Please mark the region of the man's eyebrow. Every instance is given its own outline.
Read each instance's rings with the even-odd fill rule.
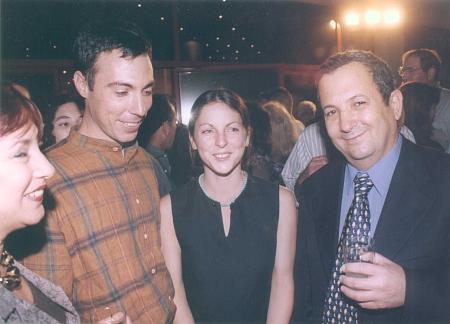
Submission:
[[[133,88],[135,87],[131,84],[126,82],[116,81],[108,84],[107,87],[122,87]],[[146,89],[154,86],[154,81],[151,81],[142,88],[142,89]]]
[[[361,97],[366,98],[367,96],[361,93],[359,93],[354,95],[349,98],[345,99],[345,102],[350,102],[355,100],[361,98]],[[322,108],[323,110],[327,108],[336,108],[336,105],[332,104],[327,104],[329,105],[322,106]]]
[[[360,98],[367,98],[367,96],[361,93],[357,94],[356,94],[346,100],[348,102],[353,101]]]
[[[149,82],[147,85],[146,85],[142,88],[145,89],[155,86],[154,85],[154,81]]]
[[[323,111],[324,110],[328,108],[335,108],[336,106],[332,104],[327,105],[323,106],[322,107]]]
[[[134,87],[130,84],[126,82],[117,81],[113,81],[115,82],[112,82],[108,84],[107,83],[107,87],[121,86],[124,87],[132,88]]]

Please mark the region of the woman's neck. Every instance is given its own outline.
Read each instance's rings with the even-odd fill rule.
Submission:
[[[222,203],[226,203],[231,200],[236,198],[236,193],[241,192],[244,180],[244,174],[241,168],[237,168],[228,175],[222,176],[217,174],[209,170],[205,170],[202,181],[203,188],[211,198]]]

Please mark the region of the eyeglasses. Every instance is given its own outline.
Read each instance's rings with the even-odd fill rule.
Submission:
[[[416,68],[404,66],[400,66],[398,72],[400,76],[407,73],[409,74],[414,73],[422,69],[420,67]]]

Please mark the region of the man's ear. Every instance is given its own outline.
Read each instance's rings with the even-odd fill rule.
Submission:
[[[403,110],[403,96],[400,90],[396,89],[391,93],[389,102],[389,106],[390,108],[393,112],[396,120],[399,121],[402,116]]]
[[[73,80],[75,87],[80,95],[84,98],[88,98],[87,97],[89,90],[89,86],[87,81],[85,77],[81,71],[77,71],[74,73]]]
[[[427,74],[427,79],[431,84],[435,84],[437,80],[438,77],[436,68],[434,67],[432,67],[428,69]]]

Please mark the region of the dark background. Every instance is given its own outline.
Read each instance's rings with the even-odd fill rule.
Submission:
[[[330,28],[329,21],[339,16],[340,10],[350,4],[362,5],[371,1],[337,0],[248,1],[238,0],[179,1],[91,0],[1,0],[0,51],[2,64],[1,77],[22,83],[30,89],[33,98],[44,111],[48,110],[48,99],[56,94],[63,93],[71,86],[71,51],[72,43],[80,27],[91,20],[106,18],[123,18],[137,22],[151,39],[158,91],[172,94],[176,100],[179,113],[188,108],[190,100],[182,104],[183,93],[196,94],[189,89],[189,85],[204,79],[205,75],[220,76],[220,80],[206,81],[206,85],[221,80],[221,85],[229,84],[241,87],[234,90],[244,94],[255,94],[259,88],[280,84],[292,90],[296,99],[315,99],[310,76],[304,77],[301,66],[317,66],[328,56],[336,51],[336,33]],[[344,48],[358,48],[372,50],[387,60],[395,71],[399,68],[401,52],[412,48],[425,47],[436,49],[444,61],[440,78],[443,86],[450,87],[450,0],[377,0],[372,3],[379,4],[397,3],[404,11],[403,24],[394,31],[386,30],[343,30]],[[228,72],[230,67],[239,65],[244,69],[239,72]],[[236,78],[222,78],[235,73],[244,82],[235,82]],[[299,70],[296,74],[285,74],[288,69]],[[266,67],[271,64],[283,66],[279,68]],[[54,65],[59,70],[50,71]],[[186,75],[185,68],[193,75]],[[255,70],[255,66],[260,66],[261,70]],[[395,33],[397,38],[390,38]]]

